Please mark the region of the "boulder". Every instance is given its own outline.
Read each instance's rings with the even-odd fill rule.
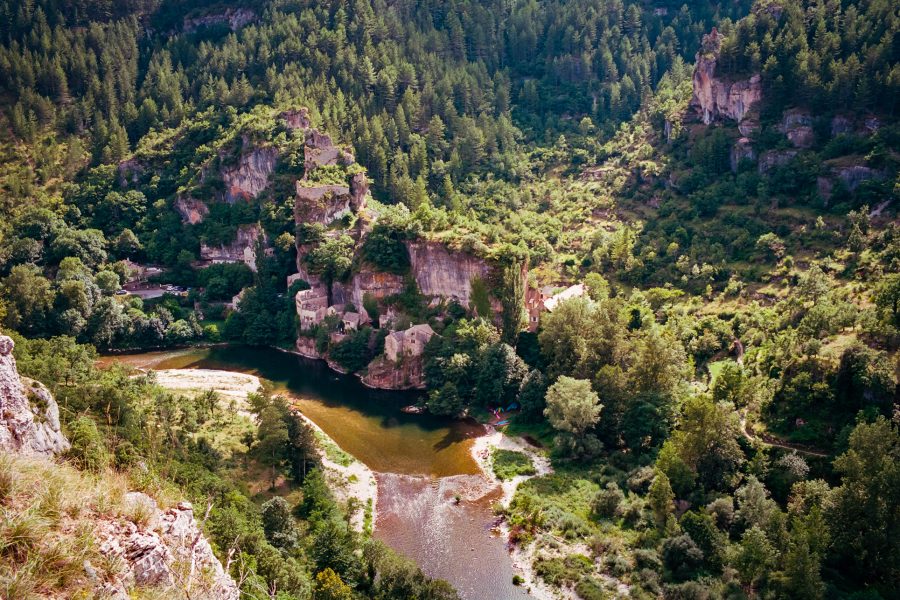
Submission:
[[[0,450],[32,455],[41,455],[51,457],[69,449],[70,444],[61,431],[58,406],[47,388],[37,381],[20,377],[13,354],[14,343],[12,339],[6,336],[0,336]]]

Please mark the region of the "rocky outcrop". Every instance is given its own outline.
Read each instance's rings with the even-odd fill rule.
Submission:
[[[798,151],[794,149],[786,150],[773,150],[767,151],[761,154],[759,159],[758,170],[760,174],[764,174],[777,167],[787,164],[797,156]]]
[[[236,165],[228,167],[222,169],[222,177],[224,184],[224,200],[231,203],[241,200],[249,200],[254,199],[269,185],[269,178],[275,167],[278,157],[278,150],[273,147],[256,147],[251,150],[242,153]]]
[[[737,140],[732,147],[730,155],[730,164],[732,172],[737,172],[741,163],[745,161],[753,161],[755,158],[755,152],[749,139],[745,137],[742,137]]]
[[[341,165],[348,166],[354,163],[354,158],[351,153],[334,145],[330,136],[313,129],[307,131],[304,152],[304,166],[307,177],[317,167],[329,165]]]
[[[696,64],[693,75],[693,93],[689,106],[697,114],[704,124],[709,124],[717,121],[730,120],[740,123],[762,97],[761,79],[758,73],[748,78],[731,81],[716,75],[717,60],[722,38],[714,27],[710,34],[704,36],[702,48],[696,55]]]
[[[424,362],[421,356],[406,358],[398,363],[393,362],[382,356],[372,361],[368,366],[365,373],[360,376],[362,383],[368,387],[389,390],[425,389]]]
[[[492,278],[495,269],[485,260],[465,253],[449,250],[446,245],[434,242],[412,241],[406,243],[409,254],[412,272],[420,291],[423,295],[457,300],[461,305],[468,307],[471,301],[472,283],[474,279],[488,280]]]
[[[183,222],[191,224],[197,224],[201,222],[209,212],[208,206],[201,201],[190,197],[182,196],[178,196],[175,201],[175,209],[181,215]]]
[[[222,12],[190,17],[185,17],[182,27],[183,33],[192,33],[202,28],[214,25],[227,24],[232,31],[236,31],[242,28],[256,19],[256,15],[253,11],[243,8],[229,8]]]
[[[326,225],[352,212],[353,198],[350,187],[345,185],[309,185],[305,180],[298,180],[296,186],[295,209],[295,219],[297,223],[318,223]]]
[[[102,521],[95,533],[100,554],[108,561],[118,564],[121,568],[113,581],[98,582],[99,591],[106,597],[124,600],[130,598],[129,591],[137,587],[153,587],[162,591],[173,588],[191,592],[190,597],[212,600],[237,600],[240,594],[237,585],[225,571],[196,522],[191,503],[185,502],[162,512],[151,497],[139,492],[131,492],[126,495],[124,501],[127,511],[141,516],[137,523],[129,520]],[[88,563],[86,567],[89,573],[92,569]]]
[[[0,336],[0,450],[22,454],[52,456],[68,450],[70,444],[61,431],[58,406],[47,388],[37,381],[20,377],[12,353],[14,346],[13,340],[6,336]]]
[[[251,270],[256,271],[256,251],[258,240],[262,236],[264,246],[267,242],[265,234],[259,224],[246,224],[238,227],[234,241],[226,245],[210,246],[201,242],[200,253],[201,259],[212,263],[227,262],[244,262]]]
[[[297,352],[304,357],[314,359],[319,359],[323,358],[321,352],[320,354],[316,346],[316,339],[311,337],[301,336],[296,340],[295,348]]]
[[[811,114],[807,111],[800,109],[792,109],[784,112],[782,122],[779,126],[779,130],[787,137],[794,147],[801,148],[809,148],[815,143],[815,135],[813,129],[813,120]]]
[[[283,111],[279,116],[279,118],[288,129],[295,130],[306,130],[312,125],[309,116],[309,110],[305,107],[300,107],[302,108]]]
[[[886,178],[883,172],[864,165],[852,165],[850,166],[843,166],[834,168],[833,171],[836,177],[839,178],[850,191],[856,190],[862,182],[873,180],[880,180]]]

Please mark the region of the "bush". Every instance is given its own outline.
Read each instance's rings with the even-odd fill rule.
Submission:
[[[502,480],[508,480],[520,475],[534,475],[536,472],[531,460],[527,455],[521,452],[499,449],[495,449],[493,453],[493,470],[495,475]]]
[[[592,509],[594,514],[601,519],[613,519],[621,516],[622,510],[622,504],[624,500],[624,495],[616,483],[610,481],[606,487],[597,493],[593,502]]]
[[[88,417],[82,417],[78,418],[69,425],[69,436],[71,447],[67,455],[80,469],[96,473],[105,469],[109,462],[109,456],[103,439],[94,421]]]

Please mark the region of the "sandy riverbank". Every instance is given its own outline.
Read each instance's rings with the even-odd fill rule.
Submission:
[[[519,485],[530,478],[549,474],[553,472],[552,466],[548,457],[537,450],[521,438],[507,436],[493,428],[489,428],[489,433],[475,439],[471,449],[472,455],[486,477],[501,487],[502,491],[500,502],[504,508],[508,507]],[[524,579],[522,585],[530,595],[541,600],[552,600],[564,597],[559,590],[554,589],[537,576],[533,568],[535,549],[535,543],[533,542],[525,546],[515,545],[511,551],[513,566]],[[494,448],[521,452],[529,456],[536,471],[534,475],[521,475],[505,481],[496,477],[493,470],[493,452]],[[501,535],[508,538],[510,531],[505,519],[500,525]]]
[[[226,405],[233,400],[235,408],[239,414],[247,415],[247,399],[249,394],[258,390],[260,386],[260,379],[253,375],[222,370],[200,369],[167,369],[154,371],[158,385],[167,389],[180,392],[200,392],[213,389],[224,399]],[[377,503],[377,483],[373,472],[358,459],[351,457],[351,462],[346,466],[329,458],[321,443],[319,449],[322,464],[335,495],[341,501],[345,502],[354,497],[361,503],[361,508],[354,515],[352,523],[361,532],[365,523],[365,507],[370,506],[372,527],[374,528]],[[309,418],[301,413],[305,421],[318,432],[319,436],[325,439],[325,443],[339,447],[320,427]]]

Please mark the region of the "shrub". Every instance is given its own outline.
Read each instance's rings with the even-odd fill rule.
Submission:
[[[81,469],[96,473],[102,471],[109,464],[109,456],[103,439],[94,421],[88,417],[82,417],[78,418],[69,425],[69,438],[72,445],[67,456]]]
[[[536,472],[531,460],[527,455],[521,452],[499,449],[495,449],[493,453],[493,470],[496,476],[502,480],[508,480],[520,475],[526,476],[535,474]]]

